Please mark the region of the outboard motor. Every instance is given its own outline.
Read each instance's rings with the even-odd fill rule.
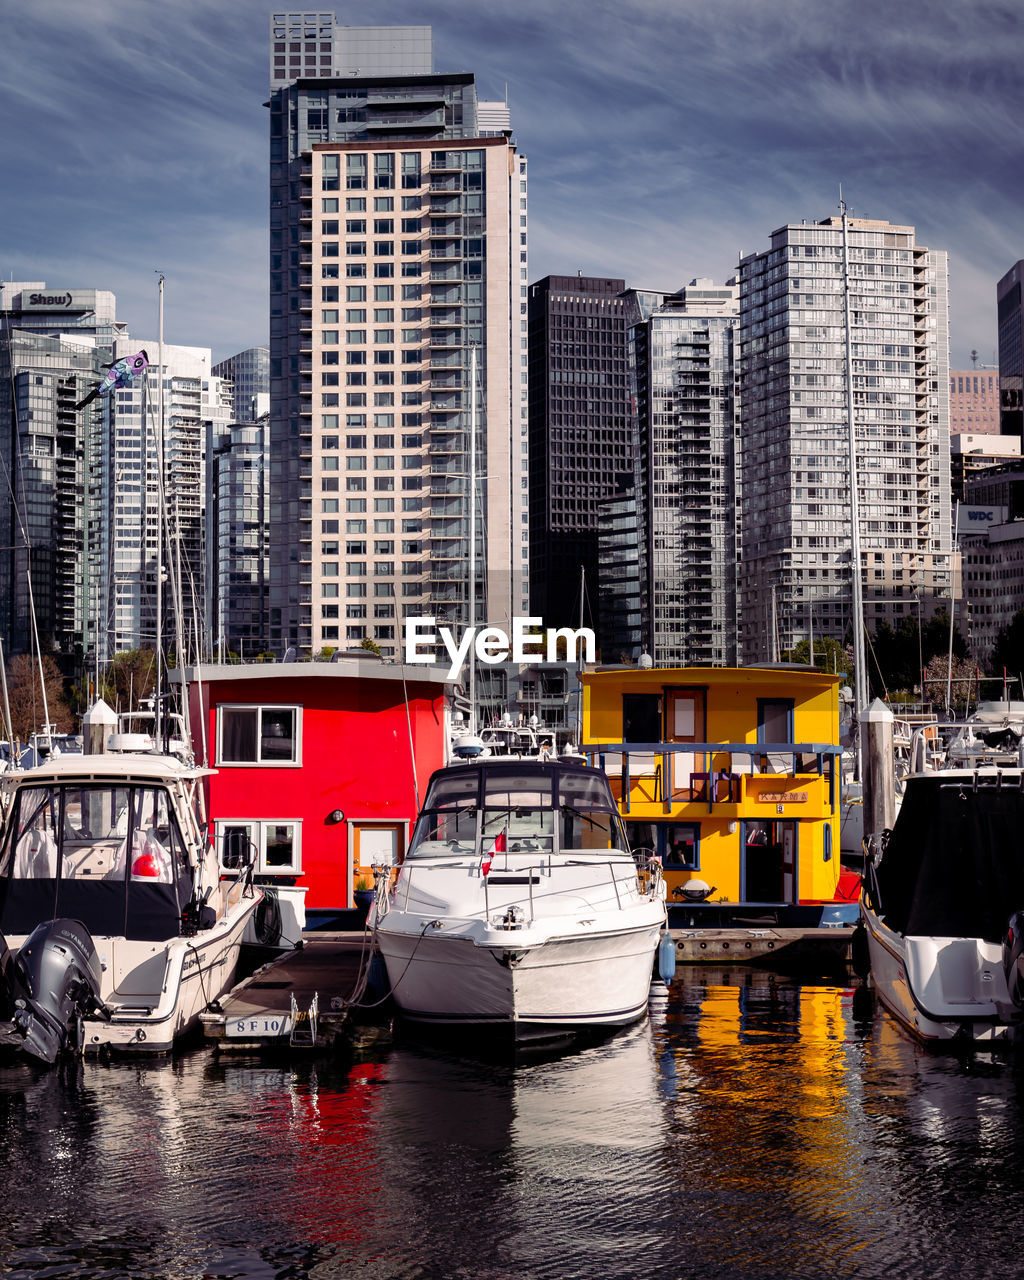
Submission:
[[[1017,911],[1010,918],[1002,946],[1002,961],[1008,991],[1013,1002],[1019,1008],[1024,1008],[1024,968],[1021,961],[1024,954],[1024,911]]]
[[[0,937],[0,995],[9,1017],[7,1043],[20,1041],[22,1051],[49,1064],[65,1049],[80,1051],[83,1043],[82,1019],[94,1013],[109,1020],[109,1013],[100,999],[101,966],[91,935],[79,921],[59,918],[37,925],[13,960],[6,945]]]

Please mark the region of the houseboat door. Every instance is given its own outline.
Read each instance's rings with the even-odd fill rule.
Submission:
[[[768,902],[795,903],[797,891],[797,822],[789,820],[757,820],[745,821],[743,843],[742,896],[745,902]]]

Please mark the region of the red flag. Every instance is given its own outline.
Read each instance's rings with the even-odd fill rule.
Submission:
[[[501,832],[497,835],[491,848],[483,857],[481,866],[482,874],[485,877],[489,874],[495,853],[505,853],[507,848],[506,831],[504,827]]]

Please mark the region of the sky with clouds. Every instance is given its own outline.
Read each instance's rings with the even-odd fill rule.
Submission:
[[[334,5],[340,21],[349,25],[430,24],[437,71],[473,71],[482,99],[509,98],[516,138],[530,165],[530,279],[575,272],[622,277],[632,286],[673,290],[698,275],[726,279],[741,253],[768,248],[770,232],[785,223],[835,214],[841,185],[852,214],[916,225],[919,244],[949,250],[952,367],[995,362],[995,283],[1024,253],[1024,9],[1017,0],[509,0],[376,0],[373,5]],[[4,57],[0,65],[0,270],[4,279],[45,281],[50,287],[113,289],[120,316],[141,339],[156,333],[156,273],[166,276],[165,337],[168,342],[212,347],[215,360],[267,340],[268,4],[257,0],[0,0]]]

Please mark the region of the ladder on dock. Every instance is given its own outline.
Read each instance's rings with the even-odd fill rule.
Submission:
[[[291,994],[291,1028],[288,1046],[296,1048],[316,1048],[318,1041],[318,1027],[319,1011],[318,992],[315,991],[307,1011],[299,1010],[294,993]]]

